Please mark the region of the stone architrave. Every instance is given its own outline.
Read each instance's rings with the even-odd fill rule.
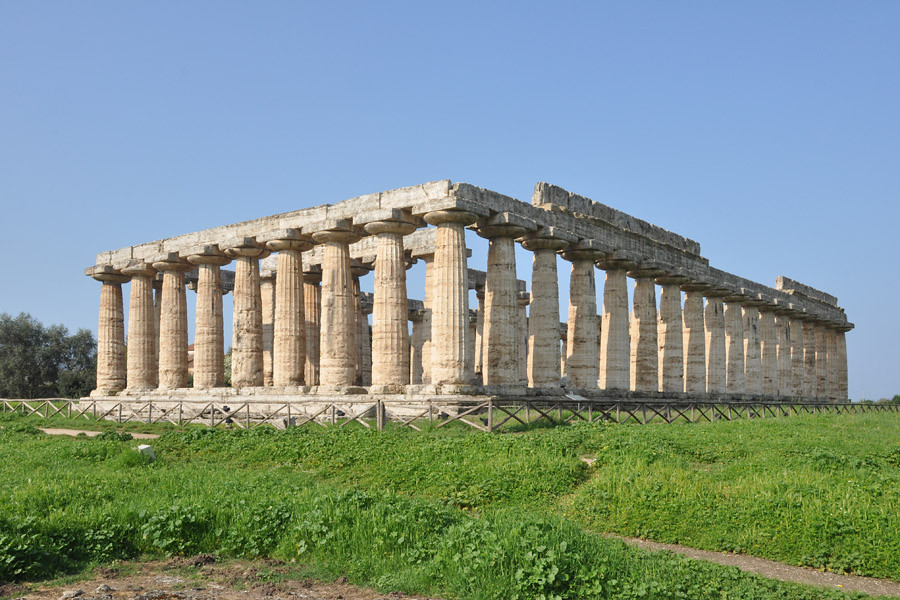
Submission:
[[[778,383],[778,368],[777,341],[774,305],[765,304],[759,307],[759,324],[761,345],[762,393],[768,396],[776,396],[779,390]]]
[[[520,237],[525,233],[525,229],[519,226],[507,224],[497,225],[482,224],[477,230],[478,235],[489,240],[485,293],[485,316],[483,330],[485,353],[482,366],[484,385],[514,385],[519,383],[519,325],[515,252],[515,238]]]
[[[242,238],[224,243],[226,255],[235,260],[235,269],[231,385],[235,388],[264,386],[263,362],[262,297],[261,299],[259,260],[267,256],[270,252],[252,238]]]
[[[653,392],[659,391],[659,367],[658,322],[655,284],[653,279],[663,274],[660,269],[642,266],[628,271],[628,276],[635,279],[631,328],[631,386],[634,391]]]
[[[157,271],[148,263],[142,260],[131,260],[122,270],[123,274],[131,278],[127,348],[127,389],[132,390],[142,390],[155,389],[158,366],[156,362],[156,347],[157,341],[152,281]]]
[[[749,299],[740,293],[725,297],[725,304],[726,362],[726,392],[733,394],[743,394],[746,390],[744,350],[743,315],[741,303]]]
[[[807,398],[815,398],[816,394],[817,381],[816,368],[816,349],[815,330],[816,328],[815,317],[809,315],[802,321],[803,341],[804,372],[803,381],[803,396]]]
[[[656,279],[656,283],[661,286],[658,319],[658,390],[666,392],[684,392],[685,387],[684,370],[684,345],[683,312],[680,285],[688,281],[686,277],[665,275]]]
[[[465,242],[465,225],[473,223],[477,218],[476,214],[463,210],[441,210],[425,213],[426,222],[437,227],[435,246],[432,306],[431,357],[431,383],[437,385],[466,385],[470,379],[466,369],[466,341],[468,326],[468,281],[467,254]]]
[[[357,317],[350,260],[349,245],[359,240],[346,221],[340,221],[329,228],[311,234],[316,242],[324,244],[322,259],[321,312],[320,335],[320,385],[330,387],[346,387],[354,385],[357,372],[357,348],[356,341]]]
[[[92,395],[99,396],[113,395],[125,389],[126,385],[126,367],[124,329],[124,311],[122,290],[121,285],[129,280],[128,276],[107,265],[99,265],[86,269],[85,274],[101,282],[101,291],[98,327],[96,387]]]
[[[306,342],[306,359],[304,373],[306,385],[315,386],[319,384],[319,358],[321,299],[321,268],[304,271],[304,310]]]
[[[407,220],[384,220],[371,222],[365,225],[366,232],[376,236],[377,245],[374,274],[374,297],[372,335],[372,384],[387,392],[398,393],[410,382],[410,357],[406,276],[403,236],[410,234],[417,229],[417,225]]]
[[[602,316],[602,328],[603,334],[600,340],[599,357],[599,371],[598,384],[600,388],[611,390],[629,390],[631,383],[631,340],[629,324],[629,310],[627,280],[627,270],[635,267],[636,263],[621,259],[607,259],[598,261],[597,266],[605,270]]]
[[[571,263],[566,360],[565,368],[569,387],[591,390],[596,389],[598,385],[599,344],[597,322],[595,270],[594,262],[602,258],[603,254],[583,240],[562,251],[562,257]]]
[[[572,240],[552,237],[553,231],[540,231],[522,240],[522,246],[533,253],[531,312],[528,327],[528,340],[527,371],[528,385],[535,388],[558,387],[561,379],[561,363],[559,317],[559,294],[557,264],[557,252],[563,250]]]
[[[790,331],[791,355],[791,395],[796,398],[801,398],[805,396],[805,366],[803,328],[802,313],[792,312],[789,319]]]
[[[276,295],[276,273],[268,271],[260,273],[261,316],[263,368],[263,385],[268,387],[273,385],[273,359]]]
[[[205,246],[190,251],[186,260],[198,267],[194,352],[193,386],[198,389],[207,389],[224,386],[224,330],[221,273],[221,267],[229,263],[230,259],[220,252],[216,246]]]
[[[275,293],[273,323],[272,385],[280,387],[302,385],[306,383],[307,345],[305,289],[302,252],[309,250],[313,244],[312,240],[294,229],[270,233],[266,237],[266,247],[271,251],[278,252],[275,282]]]
[[[706,356],[707,392],[711,394],[720,394],[726,392],[727,339],[725,331],[726,327],[725,322],[723,299],[729,292],[721,288],[713,288],[704,293],[707,299],[704,316]]]
[[[188,387],[188,332],[185,281],[184,273],[192,266],[173,252],[156,260],[152,267],[163,273],[163,283],[159,337],[159,368],[158,373],[159,389],[166,390]]]
[[[817,322],[814,328],[815,350],[815,372],[816,376],[815,385],[815,397],[819,399],[826,399],[829,397],[828,366],[828,345],[827,341],[828,333],[827,326],[821,322]]]
[[[686,282],[681,285],[681,290],[685,292],[684,298],[683,315],[684,378],[684,391],[689,394],[706,393],[706,349],[704,319],[704,300],[703,291],[708,289],[710,285],[704,282]]]
[[[759,395],[763,392],[762,377],[761,346],[760,317],[759,306],[765,302],[757,298],[752,298],[742,304],[742,313],[743,319],[742,326],[744,337],[744,367],[745,393]]]

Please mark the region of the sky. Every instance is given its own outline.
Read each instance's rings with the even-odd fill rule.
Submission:
[[[536,181],[553,183],[698,241],[709,264],[770,286],[782,274],[837,296],[856,328],[847,335],[851,398],[875,398],[900,394],[898,227],[900,190],[900,2],[463,2],[217,2],[2,2],[0,8],[0,244],[7,276],[0,288],[0,312],[27,312],[43,322],[96,331],[100,284],[82,274],[96,253],[248,219],[439,179],[467,182],[529,201]],[[472,268],[485,268],[487,242],[471,235]],[[409,297],[423,297],[422,264],[409,271]],[[530,281],[531,255],[518,248],[518,277]],[[564,319],[568,264],[559,261]]]

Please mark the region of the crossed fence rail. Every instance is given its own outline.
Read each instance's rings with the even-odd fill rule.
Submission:
[[[50,399],[30,400],[0,400],[0,412],[18,412],[46,417],[63,416],[73,419],[104,419],[118,422],[169,423],[179,426],[194,424],[243,428],[266,425],[282,428],[312,425],[344,427],[353,424],[382,431],[389,424],[420,431],[424,428],[441,428],[454,423],[485,432],[522,429],[534,426],[574,423],[659,424],[710,422],[721,420],[788,417],[792,415],[829,413],[900,412],[900,405],[884,404],[738,401],[616,401],[566,397],[553,399],[504,399],[488,397],[478,400],[437,398],[417,401],[374,399],[329,400],[270,403],[192,401],[188,400],[130,401]]]

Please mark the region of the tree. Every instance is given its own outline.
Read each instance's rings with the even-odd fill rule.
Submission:
[[[95,386],[96,370],[96,343],[90,331],[82,329],[71,335],[63,325],[45,326],[25,312],[14,318],[4,312],[0,317],[0,397],[12,398],[69,397],[79,397],[87,395]]]

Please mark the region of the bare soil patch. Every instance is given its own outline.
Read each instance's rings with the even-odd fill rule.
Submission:
[[[134,562],[96,568],[91,575],[77,581],[13,584],[0,586],[0,598],[39,600],[321,600],[430,600],[408,596],[400,592],[382,594],[374,590],[353,585],[342,577],[332,582],[318,581],[302,577],[295,566],[271,560],[218,562],[209,554],[193,557],[178,557],[163,561]]]

